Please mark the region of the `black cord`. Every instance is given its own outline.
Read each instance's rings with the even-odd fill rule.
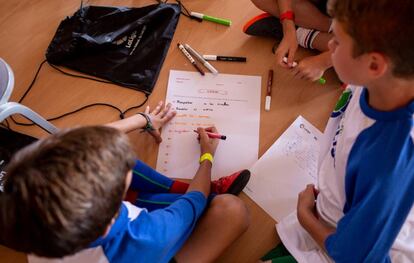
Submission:
[[[19,100],[18,102],[21,103],[26,96],[32,88],[37,78],[39,73],[45,62],[47,62],[46,58],[44,61],[42,61],[38,68],[36,73],[31,83],[25,92]]]
[[[197,17],[195,17],[191,16],[191,12],[187,9],[181,1],[182,0],[175,0],[179,5],[182,8],[181,13],[183,15],[191,19],[195,20],[199,22],[202,22],[203,20]],[[164,4],[168,2],[168,0],[157,0],[158,3],[164,3]]]
[[[104,106],[112,108],[118,111],[120,119],[124,119],[126,113],[133,109],[139,108],[143,106],[148,100],[149,94],[145,93],[146,96],[144,101],[138,105],[130,107],[124,111],[113,105],[106,103],[95,103],[86,105],[79,108],[70,112],[68,112],[58,116],[46,119],[48,121],[53,121],[67,116],[73,114],[90,107],[99,106]],[[48,63],[51,67],[60,72],[66,75],[73,77],[81,78],[109,84],[115,84],[112,82],[103,80],[95,78],[79,75],[72,74],[64,71],[53,65]],[[30,91],[32,88],[38,76],[40,71],[44,64],[47,60],[41,62],[31,83],[23,95],[18,102],[21,103]],[[33,126],[38,124],[32,122],[30,123],[26,123],[20,122],[14,119],[13,116],[10,116],[11,120],[16,124],[22,126]],[[10,126],[6,120],[8,128]]]

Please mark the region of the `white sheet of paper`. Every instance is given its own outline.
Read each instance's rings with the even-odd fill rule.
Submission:
[[[319,141],[322,135],[320,131],[307,121],[300,115],[291,125],[251,168],[252,175],[249,182],[244,191],[249,196],[273,218],[277,221],[288,215],[296,209],[298,193],[304,189],[306,185],[311,183],[316,184],[317,178],[317,170],[319,151]]]
[[[258,158],[261,86],[261,77],[255,76],[220,74],[216,76],[208,73],[203,76],[196,72],[170,70],[166,101],[171,102],[177,112],[176,117],[162,129],[162,135],[163,141],[160,145],[157,162],[157,170],[170,177],[192,179],[199,166],[200,147],[197,139],[198,135],[193,131],[198,127],[207,127],[215,125],[220,133],[227,136],[227,140],[221,140],[217,149],[212,174],[213,179],[228,175],[236,171],[250,167]]]

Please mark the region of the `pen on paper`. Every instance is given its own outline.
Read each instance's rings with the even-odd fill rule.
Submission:
[[[182,44],[178,43],[177,44],[178,47],[185,56],[190,62],[197,70],[201,75],[205,75],[204,71],[200,68],[194,59],[188,52],[184,47]]]
[[[324,84],[326,83],[326,79],[322,77],[320,77],[317,81],[318,83],[323,85]],[[295,60],[292,64],[292,67],[296,67],[298,64]],[[287,57],[284,57],[283,60],[283,62],[287,64]]]
[[[218,73],[218,71],[208,62],[195,50],[190,46],[187,44],[184,45],[184,46],[187,51],[192,55],[198,59],[212,74],[217,75]]]
[[[271,96],[273,83],[273,70],[269,70],[268,75],[267,90],[265,102],[265,109],[266,111],[270,111],[271,100]]]
[[[224,135],[219,134],[210,132],[206,132],[209,138],[213,138],[217,139],[226,140],[226,136]],[[197,130],[194,130],[194,132],[198,133]]]

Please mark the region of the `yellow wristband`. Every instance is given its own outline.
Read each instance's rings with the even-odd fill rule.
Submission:
[[[212,155],[213,154],[207,153],[205,153],[200,157],[199,162],[200,163],[201,163],[206,160],[208,160],[212,163],[210,164],[213,164],[214,159]]]

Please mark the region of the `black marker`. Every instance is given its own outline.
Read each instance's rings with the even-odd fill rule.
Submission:
[[[210,55],[203,55],[203,58],[206,60],[222,61],[237,62],[246,62],[247,60],[247,58],[245,57],[240,57],[228,56]]]

